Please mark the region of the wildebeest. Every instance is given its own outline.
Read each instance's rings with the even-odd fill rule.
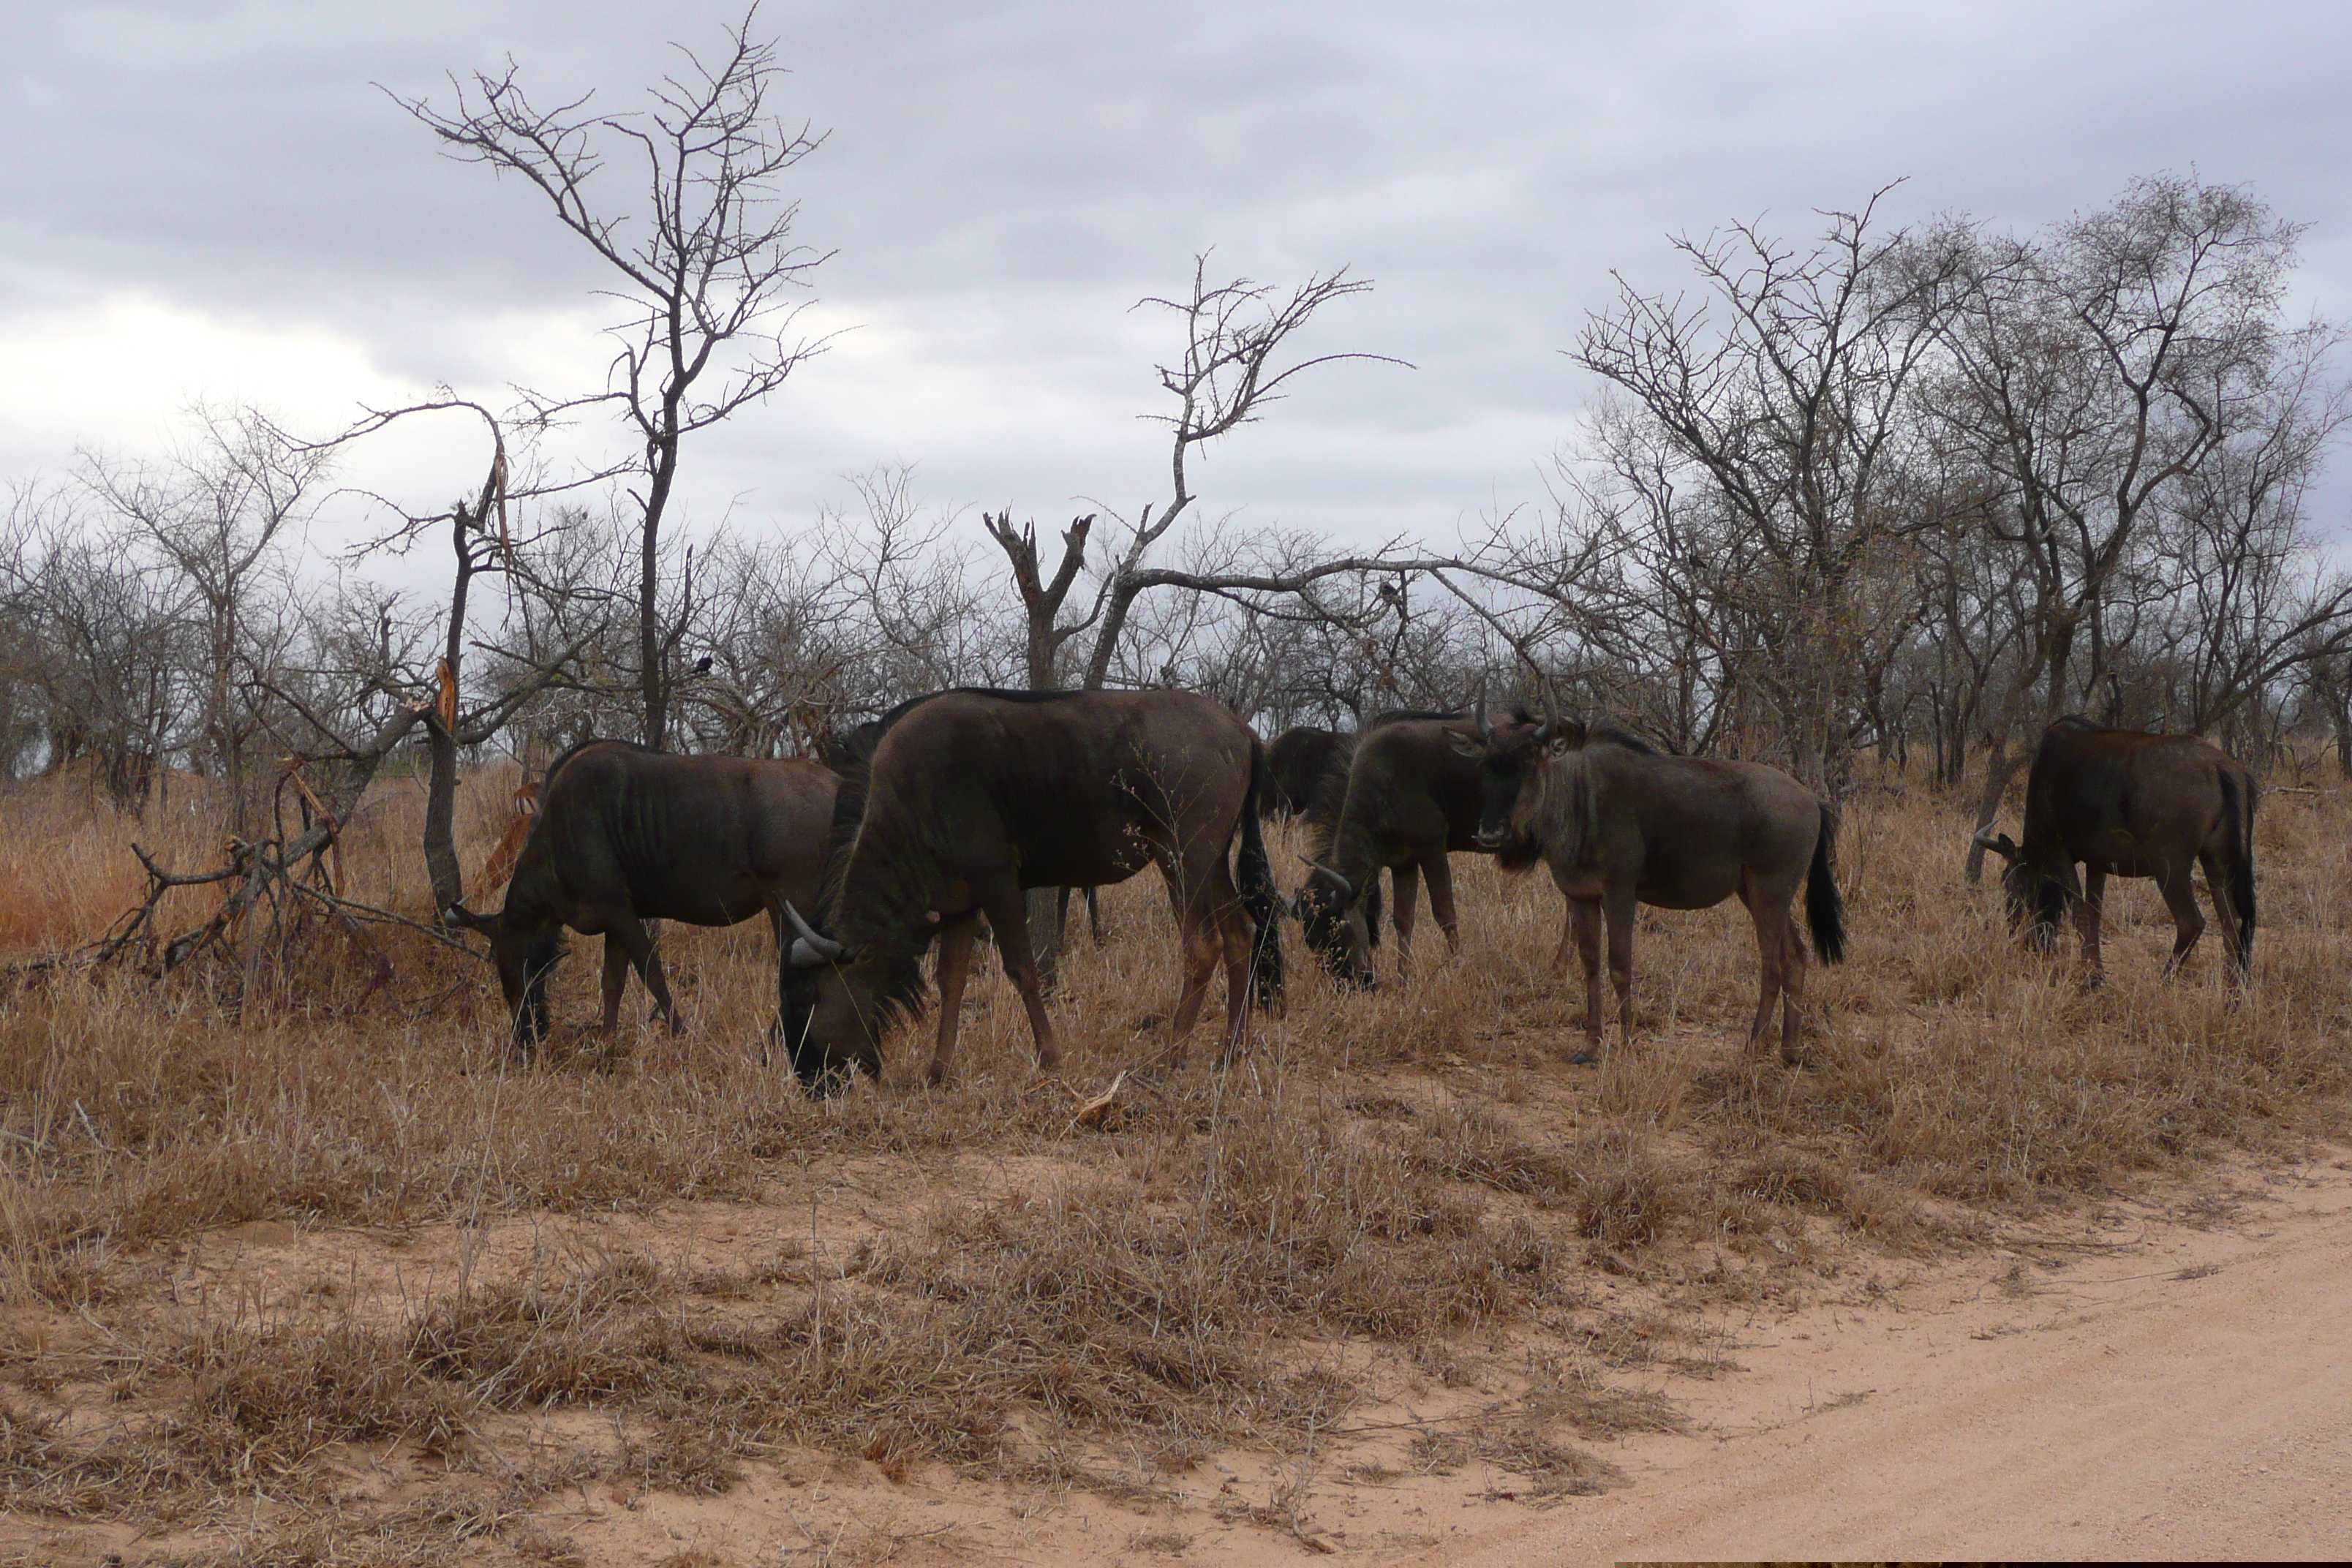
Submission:
[[[824,741],[824,752],[827,765],[845,775],[862,771],[869,762],[892,715],[865,721],[846,730],[836,731]],[[1054,927],[1057,944],[1066,931],[1071,894],[1075,891],[1083,895],[1091,939],[1097,949],[1105,945],[1106,939],[1097,888],[1089,886],[1081,888],[1061,887],[1056,893]]]
[[[776,924],[781,954],[787,934],[781,913],[787,900],[813,900],[818,893],[838,776],[814,763],[669,754],[618,740],[588,740],[570,748],[551,763],[541,787],[540,807],[513,871],[501,911],[483,916],[454,903],[445,911],[450,923],[488,934],[518,1045],[534,1047],[547,1030],[546,980],[562,952],[563,928],[604,937],[603,1028],[614,1030],[629,968],[634,966],[673,1031],[679,1019],[644,921],[657,918],[706,926],[731,925],[765,910]]]
[[[1024,919],[1024,889],[1118,883],[1154,862],[1162,870],[1178,919],[1184,954],[1182,988],[1171,1024],[1172,1062],[1197,1019],[1212,971],[1223,956],[1228,983],[1226,1058],[1237,1047],[1250,994],[1271,1005],[1282,984],[1276,894],[1257,821],[1264,750],[1247,726],[1213,700],[1181,691],[1033,692],[958,689],[915,700],[891,711],[867,769],[846,781],[837,802],[825,899],[812,922],[791,910],[800,933],[782,973],[782,1026],[796,1070],[812,1084],[845,1067],[880,1076],[879,1038],[887,1021],[917,1006],[923,990],[919,957],[937,935],[940,1016],[929,1079],[940,1082],[952,1066],[961,994],[978,921],[984,916],[1027,1012],[1042,1070],[1059,1065]],[[1239,833],[1238,879],[1227,858]]]
[[[1753,920],[1761,971],[1759,1002],[1747,1042],[1751,1051],[1760,1045],[1778,997],[1782,1003],[1780,1050],[1784,1062],[1797,1061],[1804,954],[1790,905],[1802,878],[1808,920],[1821,961],[1836,963],[1844,952],[1842,906],[1828,862],[1835,827],[1827,805],[1781,770],[1756,763],[1662,755],[1632,735],[1561,718],[1495,726],[1482,717],[1475,736],[1454,731],[1450,742],[1483,773],[1478,840],[1510,871],[1545,861],[1569,906],[1554,967],[1565,969],[1571,940],[1581,958],[1586,982],[1586,1048],[1574,1061],[1597,1060],[1602,1036],[1599,965],[1599,930],[1605,920],[1611,975],[1618,1001],[1622,1042],[1630,1048],[1632,1027],[1632,942],[1636,904],[1680,910],[1706,909],[1737,894]]]
[[[2091,982],[2103,978],[2099,927],[2106,876],[2154,878],[2175,922],[2177,934],[2167,973],[2183,963],[2205,929],[2195,898],[2191,864],[2201,864],[2227,945],[2231,982],[2242,981],[2250,964],[2256,922],[2252,842],[2257,788],[2245,766],[2200,738],[2104,728],[2076,715],[2053,721],[2043,736],[2029,772],[2021,845],[1981,828],[1977,840],[2009,861],[2002,879],[2013,925],[2027,926],[2032,943],[2044,951],[2053,942],[2063,907],[2072,900]]]
[[[1298,726],[1283,731],[1265,749],[1270,787],[1259,804],[1263,813],[1291,817],[1327,815],[1335,820],[1344,793],[1356,736],[1315,727]]]
[[[1456,753],[1449,737],[1469,735],[1462,714],[1402,710],[1376,715],[1356,745],[1339,813],[1326,825],[1317,824],[1307,878],[1293,903],[1309,944],[1336,977],[1361,987],[1374,983],[1370,949],[1377,940],[1377,879],[1383,868],[1391,872],[1400,973],[1409,963],[1418,885],[1426,879],[1431,907],[1451,949],[1459,943],[1448,853],[1475,851],[1481,784],[1478,764]]]

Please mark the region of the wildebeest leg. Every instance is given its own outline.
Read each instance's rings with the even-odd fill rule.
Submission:
[[[967,915],[943,922],[939,942],[938,980],[940,1011],[935,1052],[927,1073],[928,1081],[934,1087],[944,1083],[952,1066],[960,1025],[961,1005],[969,970],[971,952],[977,932],[978,916]]]
[[[2163,973],[2171,976],[2183,964],[2201,935],[2206,923],[2197,903],[2193,879],[2189,862],[2167,862],[2159,881],[2163,897],[2176,924],[2178,933],[2174,948]]]
[[[1040,1070],[1050,1073],[1058,1069],[1059,1053],[1040,989],[1038,973],[1029,940],[1023,896],[1017,889],[984,899],[982,906],[1007,973],[1021,994],[1033,1032]]]
[[[1633,941],[1637,900],[1632,887],[1603,891],[1602,910],[1607,932],[1610,973],[1619,1006],[1622,1047],[1630,1051],[1633,1016]]]
[[[1786,983],[1788,927],[1790,923],[1785,906],[1775,909],[1773,901],[1757,884],[1751,873],[1743,871],[1737,890],[1741,902],[1748,910],[1754,929],[1759,962],[1759,997],[1747,1043],[1748,1053],[1755,1053],[1761,1046]],[[1794,1048],[1783,1027],[1782,1057],[1786,1059]]]
[[[1244,1037],[1249,1000],[1255,928],[1222,861],[1216,870],[1217,889],[1214,907],[1223,950],[1228,992],[1225,1038],[1219,1060],[1220,1068],[1229,1066],[1240,1051]]]
[[[1564,898],[1561,934],[1553,960],[1553,969],[1558,973],[1565,973],[1568,969],[1571,955],[1579,951],[1578,937],[1579,931],[1577,901]],[[1591,950],[1589,942],[1581,950],[1589,954]]]
[[[2228,973],[2230,983],[2233,987],[2243,979],[2243,971],[2239,962],[2242,913],[2236,909],[2234,901],[2228,891],[2223,861],[2218,852],[2208,850],[2200,854],[2200,860],[2204,869],[2208,888],[2229,960]]]
[[[1584,974],[1586,1005],[1584,1021],[1587,1046],[1571,1060],[1579,1065],[1599,1060],[1603,1029],[1601,966],[1601,905],[1598,899],[1568,900],[1569,915]]]
[[[619,1010],[630,968],[629,957],[622,942],[616,933],[608,931],[604,940],[604,954],[602,976],[603,1033],[609,1037],[616,1032]]]
[[[1801,1005],[1807,960],[1804,945],[1799,932],[1793,902],[1794,889],[1775,905],[1780,911],[1780,923],[1784,957],[1781,971],[1782,1009],[1780,1055],[1784,1066],[1800,1066],[1802,1030]]]
[[[1420,878],[1420,867],[1408,863],[1392,868],[1391,875],[1393,897],[1392,926],[1396,938],[1398,975],[1402,979],[1409,973],[1412,935],[1416,917],[1415,904]]]
[[[1170,1043],[1162,1058],[1171,1067],[1181,1067],[1186,1043],[1197,1022],[1210,980],[1224,946],[1218,929],[1219,923],[1213,906],[1203,908],[1207,900],[1195,894],[1179,903],[1178,917],[1183,971],[1179,998],[1170,1022]],[[1245,973],[1242,984],[1246,988]]]
[[[639,921],[630,917],[616,923],[606,932],[606,986],[608,1031],[614,1025],[617,994],[613,985],[611,954],[616,938],[621,943],[629,963],[634,966],[656,1002],[659,1013],[674,1035],[681,1030],[681,1022],[669,992],[655,944]]]
[[[1094,946],[1098,949],[1105,945],[1106,938],[1099,908],[1098,889],[1090,885],[1084,889],[1085,899],[1088,918],[1091,941]]]
[[[2086,966],[2086,984],[2095,988],[2103,984],[2102,924],[2105,884],[2107,873],[2098,867],[2086,865],[2084,869],[2082,896],[2075,907],[2075,920]]]
[[[1431,909],[1445,938],[1450,952],[1459,952],[1459,931],[1452,884],[1449,857],[1442,850],[1433,858],[1422,863],[1421,870],[1426,881]]]

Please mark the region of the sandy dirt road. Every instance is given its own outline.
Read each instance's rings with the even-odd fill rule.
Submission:
[[[1460,1540],[1411,1560],[1451,1568],[1662,1559],[2352,1558],[2352,1163],[2337,1152],[2323,1163],[2271,1176],[2262,1201],[2213,1229],[2119,1224],[2113,1251],[2085,1241],[2039,1250],[2009,1287],[1983,1265],[1933,1272],[1901,1292],[1900,1310],[1824,1308],[1764,1325],[1731,1353],[1748,1371],[1678,1394],[1700,1425],[1695,1436],[1652,1438],[1613,1451],[1633,1485]]]

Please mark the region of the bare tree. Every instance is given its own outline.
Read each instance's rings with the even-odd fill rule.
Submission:
[[[583,648],[601,633],[606,617],[595,616],[563,646],[535,656],[494,646],[506,678],[489,697],[466,700],[467,653],[477,646],[472,637],[473,584],[477,576],[501,576],[545,595],[550,585],[532,572],[528,555],[544,542],[536,530],[517,527],[514,509],[600,479],[600,475],[547,486],[516,481],[504,423],[480,404],[446,395],[427,403],[368,413],[356,426],[316,448],[329,452],[416,416],[456,412],[479,420],[488,437],[489,455],[480,492],[436,512],[415,513],[380,495],[369,498],[394,515],[391,527],[352,548],[353,561],[385,552],[403,553],[444,527],[452,547],[451,585],[436,657],[412,663],[413,642],[395,647],[391,604],[381,608],[374,659],[352,670],[362,691],[379,691],[417,707],[425,727],[429,770],[422,847],[438,912],[464,900],[465,886],[453,839],[460,750],[482,746],[499,735],[514,715],[551,685],[569,678]],[[282,684],[271,683],[268,689],[347,752],[354,750],[326,719]]]
[[[1345,268],[1312,276],[1286,295],[1244,278],[1210,286],[1206,253],[1197,256],[1190,294],[1181,299],[1148,298],[1138,304],[1165,310],[1182,318],[1185,349],[1176,364],[1157,366],[1162,386],[1179,400],[1175,415],[1155,416],[1171,429],[1170,496],[1164,502],[1144,506],[1129,527],[1127,539],[1102,578],[1094,622],[1097,630],[1084,680],[1087,689],[1100,688],[1108,678],[1136,599],[1154,587],[1175,586],[1200,591],[1220,591],[1200,574],[1146,569],[1146,557],[1195,501],[1187,466],[1195,449],[1261,416],[1292,378],[1317,366],[1352,359],[1404,364],[1391,357],[1354,352],[1287,359],[1285,348],[1318,310],[1334,300],[1370,290],[1371,281],[1348,278]],[[1288,592],[1279,585],[1256,592]]]
[[[1961,221],[1937,240],[1954,259],[1938,320],[1946,368],[1927,404],[1949,439],[1964,445],[2002,490],[2002,503],[1983,511],[1990,541],[2004,549],[2027,593],[2030,634],[2005,715],[2020,719],[2036,689],[2045,721],[2067,711],[2073,694],[2100,689],[2121,643],[2111,616],[2122,603],[2146,603],[2131,587],[2145,561],[2146,532],[2168,499],[2275,405],[2269,393],[2288,335],[2279,317],[2298,232],[2245,188],[2164,174],[2133,181],[2115,202],[2031,239],[1995,237]],[[2024,752],[2010,750],[2006,722],[1995,735],[1979,819],[1989,824]],[[2083,680],[2073,678],[2078,648],[2088,654]]]
[[[1076,519],[1061,536],[1062,553],[1051,578],[1043,576],[1034,521],[1017,532],[1012,526],[1009,509],[1001,515],[982,514],[983,526],[1006,555],[1024,614],[1024,656],[1029,689],[1041,691],[1057,688],[1060,654],[1064,646],[1085,632],[1101,612],[1103,603],[1098,597],[1094,612],[1082,621],[1062,625],[1060,614],[1085,563],[1087,538],[1096,520],[1093,513]]]
[[[1628,395],[1612,435],[1619,477],[1651,490],[1630,515],[1660,531],[1661,565],[1705,576],[1704,596],[1719,610],[1717,657],[1737,658],[1775,710],[1793,771],[1809,784],[1841,794],[1871,659],[1892,643],[1868,622],[1869,598],[1856,590],[1890,539],[1925,521],[1905,506],[1909,434],[1906,389],[1930,353],[1937,273],[1921,265],[1906,232],[1875,233],[1872,219],[1884,190],[1856,212],[1833,212],[1820,242],[1796,249],[1746,224],[1708,238],[1675,241],[1707,288],[1706,303],[1644,295],[1622,283],[1617,306],[1591,317],[1571,358]]]
[[[247,831],[247,746],[255,730],[253,710],[244,700],[248,671],[268,660],[258,647],[287,602],[283,535],[306,520],[331,455],[287,439],[265,416],[250,409],[225,411],[198,407],[194,441],[163,464],[126,464],[85,452],[82,477],[92,493],[160,556],[189,596],[203,645],[201,743],[206,759],[229,785],[233,831]]]
[[[515,65],[456,84],[457,106],[446,113],[422,100],[397,100],[457,157],[520,176],[549,200],[558,220],[619,277],[611,296],[624,306],[607,395],[618,403],[643,454],[635,500],[639,554],[637,671],[646,742],[659,747],[667,736],[675,655],[686,621],[661,614],[661,542],[686,438],[770,397],[822,343],[792,335],[802,303],[793,298],[826,257],[792,240],[798,205],[779,198],[778,179],[821,143],[805,124],[793,131],[769,111],[768,100],[781,72],[772,44],[752,41],[748,13],[712,62],[681,47],[684,68],[650,89],[655,106],[647,114],[596,113],[586,95],[542,110],[525,98]],[[599,206],[596,180],[614,153],[638,166],[643,204],[633,210]]]

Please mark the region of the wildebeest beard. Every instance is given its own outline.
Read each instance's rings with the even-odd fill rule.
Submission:
[[[845,963],[798,967],[785,964],[781,990],[779,1025],[792,1068],[803,1084],[825,1093],[856,1071],[879,1079],[881,1037],[894,1023],[919,1008],[928,992],[919,963],[933,929],[925,921],[921,934],[874,940]],[[855,1048],[848,1052],[818,1045],[813,1037],[818,1009],[827,1001],[854,1010],[858,1025]]]
[[[2003,873],[2001,882],[2008,900],[2012,930],[2024,929],[2028,943],[2036,951],[2046,951],[2054,944],[2064,913],[2068,888],[2064,879],[2046,873],[2021,859]]]

